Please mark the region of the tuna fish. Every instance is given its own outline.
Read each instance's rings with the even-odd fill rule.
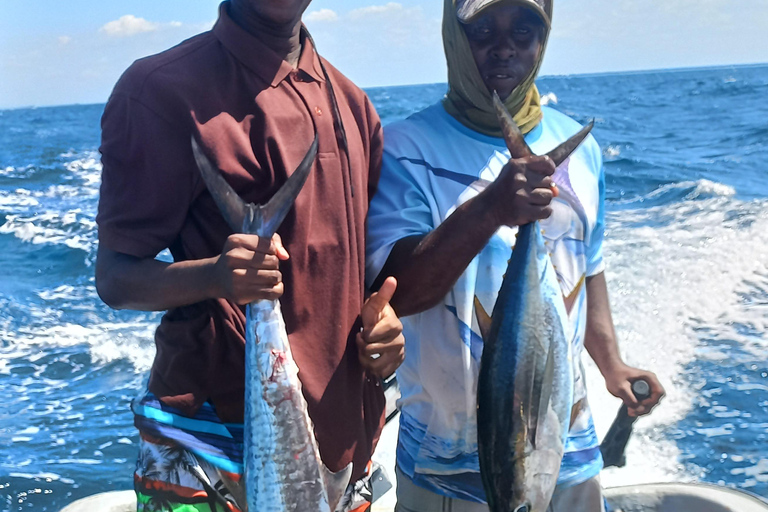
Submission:
[[[337,474],[331,473],[322,462],[298,375],[299,371],[292,355],[279,300],[261,300],[248,304],[246,315],[246,357],[244,435],[244,476],[246,509],[252,512],[333,512],[350,479],[352,464]],[[299,166],[267,204],[260,206],[245,203],[227,183],[193,138],[192,143],[195,159],[208,189],[231,228],[236,232],[271,238],[292,206],[304,184],[316,157],[318,141],[316,137]]]
[[[556,484],[570,422],[573,393],[573,365],[563,299],[554,269],[537,223],[533,222],[519,227],[516,243],[491,317],[478,310],[478,317],[484,339],[478,386],[478,439],[481,476],[491,512],[545,512],[551,500]],[[513,158],[521,158],[532,154],[515,123],[496,95],[494,100],[505,140]],[[548,154],[558,167],[578,147],[592,128],[591,124]]]

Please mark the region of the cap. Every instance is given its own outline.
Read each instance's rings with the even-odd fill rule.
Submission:
[[[552,15],[552,4],[553,0],[456,0],[456,6],[457,16],[460,22],[465,23],[471,22],[481,11],[495,4],[506,2],[513,3],[531,8],[541,16],[548,27],[550,23]]]

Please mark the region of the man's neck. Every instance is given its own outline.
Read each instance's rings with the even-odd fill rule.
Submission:
[[[280,25],[260,17],[254,12],[242,7],[240,3],[230,3],[229,14],[234,22],[274,51],[293,67],[297,68],[301,52],[301,19],[288,24]]]

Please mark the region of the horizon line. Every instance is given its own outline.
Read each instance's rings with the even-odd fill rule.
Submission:
[[[756,62],[754,63],[726,64],[664,68],[655,68],[632,70],[598,72],[551,74],[538,76],[536,80],[551,78],[573,78],[647,74],[652,73],[669,73],[712,70],[728,68],[752,68],[768,66],[768,62]],[[106,102],[80,103],[30,105],[15,107],[0,107],[0,113],[8,111],[53,108],[61,108],[79,106],[83,107],[105,105]],[[369,86],[357,86],[364,91],[380,89],[387,89],[434,85],[447,85],[447,82],[419,82],[415,83]]]

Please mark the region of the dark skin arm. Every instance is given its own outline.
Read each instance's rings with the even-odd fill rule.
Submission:
[[[113,251],[103,246],[99,247],[96,264],[96,288],[103,302],[116,309],[128,309],[146,311],[160,311],[191,304],[211,298],[226,298],[240,305],[262,299],[278,299],[283,293],[282,275],[279,270],[279,261],[289,259],[278,234],[271,239],[262,239],[254,235],[235,234],[228,237],[221,255],[212,258],[172,263],[163,262],[150,258],[140,258]]]
[[[610,308],[605,277],[603,273],[587,278],[587,324],[584,345],[605,379],[608,391],[615,396],[622,399],[627,406],[630,416],[641,416],[651,412],[665,394],[664,389],[655,374],[626,365],[620,355]],[[651,396],[642,402],[638,401],[631,390],[632,383],[641,379],[646,380],[650,386]]]
[[[472,260],[483,248],[494,233],[502,226],[515,226],[547,218],[551,213],[550,203],[553,197],[551,176],[555,170],[554,162],[547,156],[532,156],[511,160],[502,170],[498,178],[479,194],[462,205],[434,230],[425,236],[404,238],[396,243],[374,286],[378,288],[386,276],[395,276],[399,284],[391,302],[399,317],[417,314],[438,304],[449,291]]]
[[[289,258],[278,234],[270,240],[253,235],[235,234],[228,237],[221,255],[212,258],[172,263],[162,262],[152,258],[139,258],[110,250],[103,246],[99,247],[96,265],[96,288],[103,301],[113,308],[147,311],[161,311],[215,298],[226,298],[240,305],[263,299],[278,300],[285,291],[278,263]],[[389,303],[398,283],[391,278],[364,303],[362,310],[363,331],[357,337],[360,362],[367,371],[379,377],[385,377],[393,373],[404,359],[404,339],[402,335],[402,325]]]

